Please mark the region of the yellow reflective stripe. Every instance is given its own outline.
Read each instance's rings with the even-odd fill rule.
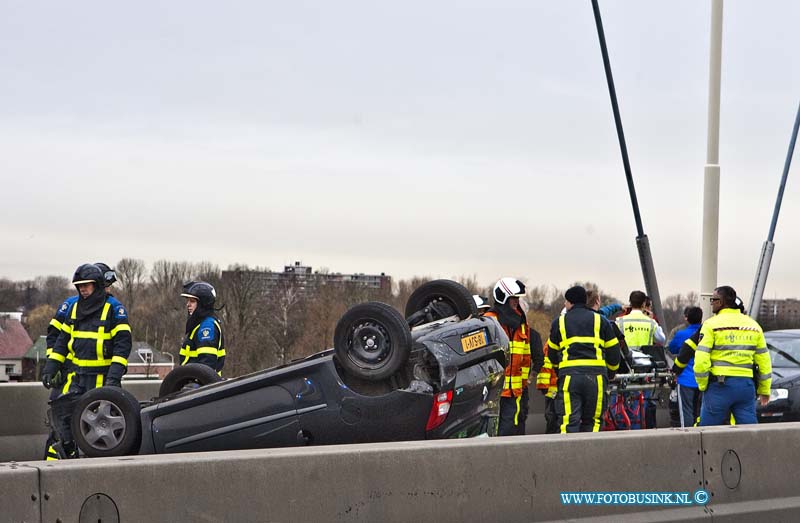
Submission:
[[[614,346],[618,345],[619,342],[617,338],[613,338],[612,340],[607,341],[603,343],[603,347],[606,349],[614,347]]]
[[[593,331],[594,335],[594,344],[596,352],[596,359],[603,359],[602,347],[604,342],[600,337],[600,332],[601,318],[599,314],[594,314],[594,327]]]
[[[117,333],[123,331],[131,332],[131,330],[130,325],[126,324],[119,324],[111,330],[111,337],[115,337]]]
[[[110,309],[110,303],[106,301],[103,308],[100,319],[102,324],[98,329],[98,335],[96,343],[96,355],[98,360],[103,359],[104,355],[104,337],[108,335],[108,339],[111,339],[112,335],[105,333],[105,322],[107,321],[108,313]]]
[[[193,338],[195,335],[200,326],[199,323],[192,331],[190,334],[190,338]]]
[[[80,367],[97,367],[108,366],[112,363],[111,359],[90,360],[84,359],[77,359],[77,357],[74,361],[75,364]]]
[[[71,309],[70,316],[72,320],[76,320],[77,302],[78,304],[77,300],[73,305]]]
[[[548,338],[547,343],[548,348],[556,350],[560,350],[560,348],[554,343],[549,339]]]
[[[589,359],[579,359],[575,360],[571,360],[567,362],[562,362],[561,368],[565,368],[581,366],[594,366],[605,367],[607,363],[603,360]]]
[[[70,388],[76,374],[76,372],[75,371],[68,373],[65,383],[62,388],[62,394],[67,394]]]
[[[530,367],[521,367],[521,377],[523,381],[528,379],[530,375]]]
[[[48,358],[59,362],[62,363],[65,361],[66,357],[54,351],[48,356]]]
[[[59,330],[61,330],[63,326],[62,322],[58,321],[58,320],[54,318],[50,321],[49,325],[54,327]]]
[[[72,332],[72,328],[71,325],[70,325],[65,322],[66,323],[62,323],[62,327],[61,328],[62,332],[68,333],[68,334]]]
[[[115,355],[111,358],[112,363],[118,363],[126,367],[128,363],[127,358],[120,356]]]
[[[563,346],[564,342],[567,338],[566,334],[565,315],[559,315],[559,330],[561,338],[559,345],[559,349]],[[566,351],[563,355],[564,362],[568,357],[568,353]]]
[[[566,433],[566,428],[569,423],[569,419],[571,414],[571,401],[568,387],[569,387],[570,380],[571,376],[567,374],[564,379],[563,387],[562,387],[564,407],[564,414],[560,428],[560,433]]]
[[[601,415],[604,396],[604,389],[603,378],[601,374],[596,377],[597,381],[597,396],[596,409],[594,415],[594,419],[593,432],[598,432],[600,425],[600,419]]]
[[[216,355],[218,350],[214,347],[210,347],[206,346],[207,347],[198,347],[195,351],[191,351],[196,355],[205,354],[209,354]]]
[[[509,348],[511,354],[526,355],[530,353],[530,349],[526,346],[518,347],[520,346],[510,346]]]
[[[112,334],[103,332],[104,327],[100,327],[99,332],[89,331],[72,331],[72,338],[83,339],[95,339],[101,342],[104,340],[109,340],[112,338]]]
[[[522,396],[521,395],[516,397],[516,409],[514,419],[514,426],[519,425],[519,415],[521,408],[521,400]]]
[[[690,338],[683,342],[688,345],[693,349],[696,350],[697,348],[697,344]]]
[[[96,377],[96,387],[98,388],[103,386],[104,382],[104,375],[102,374],[98,374]]]
[[[603,340],[596,337],[590,336],[574,336],[564,340],[560,344],[561,348],[565,348],[573,344],[578,343],[582,343],[594,345],[598,344],[603,342]]]
[[[687,363],[682,363],[680,360],[676,359],[675,360],[675,365],[679,368],[684,368],[689,364]]]
[[[106,301],[105,303],[102,311],[100,320],[104,322],[107,320],[108,314],[110,310],[111,305],[110,303]]]
[[[53,350],[53,348],[48,347],[46,350],[46,354],[45,354],[48,359]]]
[[[217,358],[226,356],[226,351],[225,349],[221,349],[217,351]]]
[[[607,368],[612,371],[615,371],[619,369],[619,364],[614,365],[608,364],[607,363]]]

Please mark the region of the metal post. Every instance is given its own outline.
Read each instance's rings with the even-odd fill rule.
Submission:
[[[592,4],[609,92],[623,163],[637,230],[636,242],[646,290],[653,303],[653,311],[657,318],[663,322],[664,318],[656,276],[648,239],[644,232],[634,185],[624,133],[608,53],[599,7],[597,0],[592,0]]]
[[[793,129],[783,171],[780,185],[767,240],[765,241],[757,269],[755,281],[750,303],[748,310],[749,314],[752,318],[757,319],[759,314],[764,291],[774,249],[774,245],[773,240],[785,188],[798,134],[798,128],[800,128],[800,106],[799,104],[795,120]]]
[[[709,80],[707,159],[705,167],[704,180],[703,217],[700,305],[705,319],[711,316],[710,298],[717,283],[719,214],[719,189],[720,183],[719,142],[720,96],[723,5],[723,0],[712,0]]]

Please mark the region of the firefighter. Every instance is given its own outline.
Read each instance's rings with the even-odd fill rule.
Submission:
[[[216,316],[214,306],[216,298],[216,292],[213,286],[208,283],[200,281],[185,283],[181,296],[186,298],[186,303],[188,316],[185,327],[185,335],[182,347],[180,351],[181,365],[185,365],[189,363],[198,363],[206,365],[215,370],[220,376],[224,365],[226,352],[224,346],[224,339],[220,322]]]
[[[61,395],[51,404],[56,427],[65,457],[77,457],[77,449],[70,430],[71,411],[80,396],[87,391],[100,386],[121,386],[121,379],[127,370],[127,360],[131,350],[131,333],[126,309],[117,299],[106,294],[106,276],[98,266],[93,264],[83,264],[75,271],[73,282],[80,297],[67,309],[66,320],[49,356],[42,375],[42,382],[46,388],[51,388],[58,383],[57,376],[65,374],[68,355],[72,354],[76,372],[67,374]]]
[[[771,387],[771,362],[762,329],[757,322],[740,311],[735,290],[729,286],[722,286],[715,289],[711,299],[712,312],[716,313],[702,324],[695,354],[694,370],[698,388],[704,391],[700,417],[700,426],[724,424],[729,418],[729,413],[735,418],[736,424],[757,424],[755,403],[756,393],[762,406],[768,404]]]
[[[619,343],[608,320],[586,306],[587,292],[582,286],[573,286],[565,292],[565,307],[568,311],[553,321],[548,342],[548,355],[558,374],[558,394],[556,398],[556,407],[560,420],[560,433],[599,431],[602,417],[606,407],[606,389],[610,373],[615,373],[620,363]]]
[[[80,295],[75,295],[67,298],[57,309],[47,328],[46,345],[46,357],[49,357],[60,334],[64,329],[68,313],[74,303],[79,299]],[[67,383],[74,380],[76,368],[73,362],[75,353],[68,347],[68,354],[59,372],[51,381],[51,391],[48,403],[49,405],[68,390]],[[52,426],[46,443],[45,460],[60,460],[60,450],[63,454],[55,427]],[[111,295],[110,287],[116,280],[115,272],[106,263],[98,262],[94,264],[103,272],[105,289],[107,294]],[[55,423],[50,419],[51,426]]]
[[[509,362],[505,369],[504,385],[501,393],[498,435],[502,436],[513,435],[524,435],[528,406],[528,381],[531,364],[530,334],[526,316],[519,304],[519,298],[525,296],[525,285],[515,278],[503,277],[493,287],[494,305],[483,315],[496,319],[506,333],[510,341],[509,349],[510,355]]]

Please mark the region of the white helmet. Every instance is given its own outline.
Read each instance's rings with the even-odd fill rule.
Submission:
[[[500,304],[505,304],[509,297],[523,297],[526,293],[525,285],[520,281],[514,278],[508,277],[503,277],[495,285],[493,291],[493,295],[496,302]]]
[[[488,303],[488,299],[482,296],[476,294],[472,296],[478,310],[491,308],[490,307]]]

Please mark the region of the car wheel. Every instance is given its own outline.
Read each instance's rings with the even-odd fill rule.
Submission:
[[[477,315],[477,307],[470,291],[456,281],[442,279],[428,282],[422,285],[412,292],[406,304],[405,315],[412,326],[456,315],[461,319],[465,319],[471,315]]]
[[[88,457],[104,457],[128,455],[138,452],[141,441],[142,431],[140,416],[140,403],[130,392],[118,387],[100,387],[89,391],[80,397],[74,408],[71,421],[71,427],[74,439],[81,451]]]
[[[400,313],[391,306],[378,302],[368,302],[351,307],[337,323],[334,335],[334,347],[337,360],[345,372],[355,377],[371,381],[378,381],[388,378],[397,372],[407,361],[412,343],[410,331],[407,323]]]
[[[189,385],[203,386],[220,381],[222,379],[213,369],[206,365],[197,363],[189,363],[189,364],[175,368],[166,375],[159,389],[159,397],[161,397],[177,392]]]

